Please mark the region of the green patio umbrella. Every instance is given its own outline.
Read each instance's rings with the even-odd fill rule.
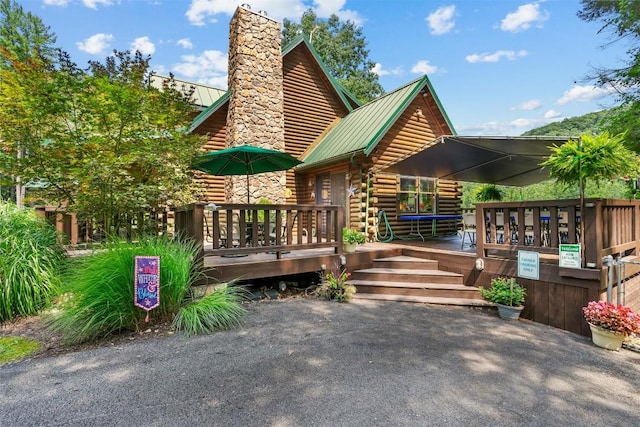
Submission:
[[[249,179],[249,175],[286,170],[303,163],[289,154],[280,151],[268,149],[247,145],[238,146],[208,153],[201,156],[194,162],[194,168],[212,175],[222,176],[247,175],[247,203],[250,204]]]

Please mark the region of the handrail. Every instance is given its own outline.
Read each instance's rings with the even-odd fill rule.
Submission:
[[[580,233],[580,222],[584,221],[584,251],[586,266],[593,268],[602,268],[602,258],[607,255],[620,256],[640,254],[640,200],[585,199],[585,212],[580,212],[580,201],[576,199],[517,202],[500,202],[480,203],[476,204],[476,219],[478,236],[486,236],[477,240],[477,252],[480,257],[495,253],[516,254],[518,250],[533,250],[555,257],[559,255],[559,244],[563,243],[576,244],[581,242]],[[502,222],[497,221],[501,216]]]
[[[176,233],[191,238],[202,244],[204,256],[221,256],[260,253],[275,253],[279,259],[283,251],[332,247],[337,254],[342,254],[342,229],[344,225],[344,208],[340,206],[314,205],[306,205],[226,204],[219,206],[198,203],[174,208],[175,214]]]

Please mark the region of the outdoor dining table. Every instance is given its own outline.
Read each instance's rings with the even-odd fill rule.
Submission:
[[[411,214],[409,215],[399,215],[398,218],[401,221],[411,221],[411,228],[407,237],[418,236],[424,241],[425,237],[420,231],[420,221],[425,220],[432,220],[431,229],[431,235],[426,237],[432,237],[437,235],[437,227],[436,225],[437,221],[448,220],[462,220],[462,214]]]

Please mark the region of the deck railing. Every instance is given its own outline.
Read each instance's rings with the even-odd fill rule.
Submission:
[[[227,204],[219,206],[198,203],[174,209],[175,231],[179,234],[202,243],[204,256],[226,256],[257,253],[274,253],[278,259],[283,252],[300,249],[333,248],[336,254],[342,253],[342,229],[344,225],[344,211],[342,206],[303,205]]]
[[[542,254],[548,254],[551,258],[559,256],[559,243],[580,243],[581,221],[584,221],[584,255],[586,267],[601,268],[603,256],[610,255],[614,257],[632,255],[640,256],[640,200],[586,199],[584,212],[580,212],[580,202],[576,199],[558,200],[519,202],[482,203],[476,204],[477,243],[477,252],[479,256],[487,256],[491,254],[517,254],[518,250],[536,251]]]

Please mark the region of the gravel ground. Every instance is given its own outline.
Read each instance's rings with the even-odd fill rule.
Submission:
[[[176,333],[151,339],[111,342],[104,346],[51,355],[0,366],[0,426],[185,426],[365,426],[512,426],[589,425],[640,426],[640,353],[627,350],[612,352],[598,348],[584,337],[528,321],[502,322],[493,311],[406,303],[360,301],[344,304],[299,298],[248,303],[249,312],[244,327],[211,335],[188,338]]]

